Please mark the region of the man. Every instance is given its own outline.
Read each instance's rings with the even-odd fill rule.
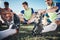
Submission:
[[[28,3],[26,2],[24,2],[22,3],[24,10],[21,11],[20,17],[20,21],[26,24],[29,24],[33,22],[33,17],[34,19],[35,15],[33,8],[29,8],[28,5]]]
[[[49,16],[49,18],[48,19],[50,20],[50,24],[52,22],[54,22],[54,20],[55,20],[57,16],[56,12],[58,8],[58,7],[55,6],[53,2],[53,0],[45,0],[45,1],[47,5],[47,6],[45,14],[47,13]],[[46,20],[46,16],[44,19]],[[48,11],[48,9],[49,9],[49,10]],[[51,11],[51,9],[52,9],[52,10]],[[54,11],[54,12],[53,13],[53,11]]]
[[[4,7],[6,8],[0,8],[1,10],[0,11],[4,11],[1,9],[4,9],[7,13],[8,11],[13,12],[9,7],[9,3],[8,2],[4,2]],[[3,23],[4,25],[4,22],[1,18],[0,16],[0,19]],[[0,14],[1,14],[1,13],[0,12]]]
[[[2,12],[1,16],[8,28],[8,29],[1,31],[0,32],[0,40],[1,40],[9,36],[17,33],[19,29],[20,23],[19,17],[15,14],[14,13],[9,11],[10,12],[4,12],[6,11]]]
[[[49,19],[50,19],[52,23],[50,23],[50,24],[46,26],[42,26],[43,30],[42,28],[41,32],[38,33],[42,33],[46,32],[55,31],[56,30],[58,25],[60,25],[60,18],[57,16],[56,11],[56,10],[59,8],[55,6],[51,6],[53,5],[53,1],[51,0],[46,0],[45,2],[47,3],[48,7],[48,9],[40,11],[39,13],[42,14],[48,13],[49,17]],[[40,28],[42,27],[40,26],[39,26]],[[46,22],[45,21],[45,23],[46,23]],[[36,27],[37,27],[37,26],[36,25]]]
[[[4,10],[7,11],[13,12],[9,7],[9,3],[8,2],[4,2],[4,6],[5,6]]]
[[[60,25],[60,18],[58,18],[56,12],[58,9],[58,7],[54,6],[53,1],[54,0],[45,0],[46,4],[47,4],[47,8],[46,12],[47,12],[49,16],[49,20],[50,19],[52,23],[49,25],[43,28],[45,29],[41,32],[44,32],[55,31],[58,25]],[[46,30],[46,28],[47,28],[47,29]]]
[[[2,9],[4,9],[7,13],[8,11],[13,12],[9,7],[9,3],[8,2],[4,2],[4,4],[5,8],[0,8],[0,15],[2,10],[3,11]],[[4,25],[4,22],[1,18],[0,16],[0,19],[3,23]]]

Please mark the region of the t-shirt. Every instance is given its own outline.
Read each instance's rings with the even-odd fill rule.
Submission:
[[[34,10],[32,8],[28,8],[28,10],[22,10],[21,13],[24,14],[24,18],[27,20],[29,20],[34,12]]]
[[[52,22],[53,21],[57,18],[57,16],[56,12],[50,12],[52,13],[48,12],[49,18]],[[48,6],[47,9],[51,8],[52,7]]]

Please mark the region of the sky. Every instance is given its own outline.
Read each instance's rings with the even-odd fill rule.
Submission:
[[[22,9],[23,11],[22,3],[26,1],[28,2],[29,7],[34,9],[35,11],[39,9],[46,9],[46,7],[45,0],[0,0],[0,7],[3,8],[4,8],[4,4],[2,4],[6,1],[9,2],[9,6],[13,11],[14,12],[17,14],[19,14]],[[54,2],[60,2],[60,0],[54,0]]]

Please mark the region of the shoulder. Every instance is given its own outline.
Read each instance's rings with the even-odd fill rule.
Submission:
[[[34,12],[33,7],[32,9],[31,7],[32,13],[33,15]]]
[[[24,14],[24,10],[21,10],[21,13]]]

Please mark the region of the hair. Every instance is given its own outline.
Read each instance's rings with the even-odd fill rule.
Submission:
[[[21,4],[24,5],[24,4],[28,6],[28,3],[26,1]]]
[[[9,3],[8,2],[4,2],[4,5],[9,5]]]

